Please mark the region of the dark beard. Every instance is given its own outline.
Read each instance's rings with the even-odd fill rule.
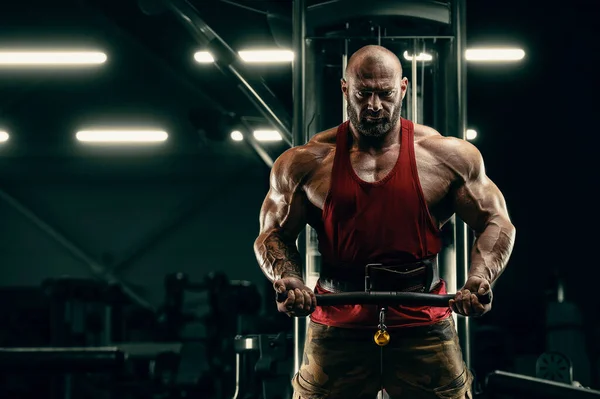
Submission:
[[[349,104],[347,107],[347,113],[350,121],[360,134],[367,137],[381,137],[385,135],[394,127],[395,127],[399,120],[401,115],[401,103],[399,106],[395,108],[394,112],[390,118],[386,117],[379,121],[370,121],[365,118],[360,118],[354,109]]]

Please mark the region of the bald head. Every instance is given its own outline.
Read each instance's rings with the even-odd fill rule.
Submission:
[[[345,73],[345,78],[341,80],[342,91],[347,101],[348,116],[355,131],[364,136],[377,137],[382,137],[398,128],[403,99],[407,88],[407,79],[402,77],[402,69],[400,61],[394,53],[383,47],[374,45],[370,45],[361,48],[350,57]]]
[[[350,58],[347,65],[344,78],[348,79],[364,77],[368,79],[373,72],[375,70],[386,75],[402,76],[402,67],[399,59],[393,52],[381,46],[375,45],[367,45],[356,51]]]

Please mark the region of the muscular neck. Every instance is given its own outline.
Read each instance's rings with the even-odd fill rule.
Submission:
[[[351,122],[349,125],[353,140],[352,147],[362,152],[372,153],[377,154],[385,151],[391,147],[400,143],[401,139],[400,135],[401,125],[401,120],[399,120],[396,125],[385,134],[377,137],[366,136],[358,132]]]

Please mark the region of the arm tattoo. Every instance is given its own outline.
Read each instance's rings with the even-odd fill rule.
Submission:
[[[276,233],[271,233],[265,238],[258,251],[261,262],[261,267],[266,275],[273,281],[277,280],[284,277],[294,277],[302,279],[302,265],[301,256],[295,244],[287,243],[281,236]]]

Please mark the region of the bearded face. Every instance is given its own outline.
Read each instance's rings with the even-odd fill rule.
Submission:
[[[360,101],[348,100],[347,110],[348,116],[351,123],[360,134],[369,137],[380,137],[385,135],[396,126],[401,116],[402,105],[401,96],[397,100],[387,102],[384,107],[384,101],[378,100],[383,105],[379,108],[364,106]],[[370,96],[377,96],[377,93],[370,94]]]

